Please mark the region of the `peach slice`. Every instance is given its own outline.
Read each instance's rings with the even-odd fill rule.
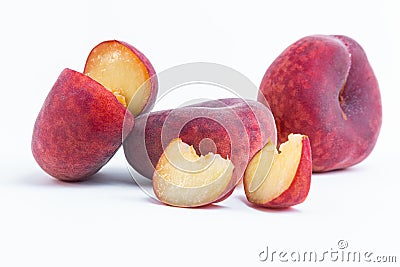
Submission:
[[[231,181],[234,167],[232,163],[229,159],[224,159],[218,154],[209,153],[205,155],[198,156],[194,148],[183,142],[180,138],[176,138],[169,143],[158,162],[153,177],[153,189],[158,199],[162,202],[171,206],[184,207],[195,207],[207,205],[216,201],[222,197],[228,192],[231,192],[227,188]]]
[[[275,149],[275,145],[270,141],[258,152],[255,155],[249,163],[243,180],[246,197],[252,203],[256,205],[271,208],[286,208],[303,202],[307,197],[310,187],[312,170],[311,149],[309,140],[307,136],[298,134],[289,134],[287,142],[281,144],[279,148],[280,152]]]
[[[102,42],[92,49],[87,59],[85,66],[84,73],[101,84],[114,94],[120,103],[126,107],[135,116],[148,111],[153,107],[157,93],[157,80],[155,76],[155,71],[149,60],[139,51],[131,45],[117,40],[111,40]]]

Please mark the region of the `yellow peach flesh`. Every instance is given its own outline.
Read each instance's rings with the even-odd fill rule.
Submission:
[[[151,86],[149,82],[145,82],[149,79],[149,75],[145,65],[137,55],[130,49],[124,45],[116,41],[109,41],[101,44],[94,48],[89,56],[85,69],[85,74],[92,78],[101,84],[114,94],[120,103],[129,109],[134,116],[138,115],[143,109],[147,102],[151,92]]]
[[[225,190],[231,179],[234,168],[232,162],[228,159],[223,159],[220,155],[211,153],[204,156],[198,156],[193,147],[185,144],[178,137],[170,143],[164,152],[157,165],[153,178],[153,189],[159,199],[164,203],[175,206],[188,207],[200,206],[211,203],[219,197]]]
[[[289,188],[294,178],[300,161],[302,149],[302,135],[296,134],[290,134],[288,141],[280,145],[280,153],[275,152],[271,155],[271,146],[267,144],[264,148],[257,153],[250,162],[246,170],[245,179],[249,186],[249,196],[254,203],[266,203],[276,198]]]

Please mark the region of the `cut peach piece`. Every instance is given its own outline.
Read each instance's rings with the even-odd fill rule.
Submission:
[[[244,178],[244,187],[246,196],[249,201],[256,205],[271,208],[286,208],[303,202],[306,198],[310,188],[312,169],[311,150],[309,140],[307,136],[298,134],[289,134],[288,141],[280,145],[280,153],[276,150],[274,145],[271,141],[253,157],[246,170]]]
[[[113,40],[103,42],[94,47],[87,58],[84,73],[92,78],[101,84],[114,94],[120,103],[126,107],[135,116],[150,110],[154,104],[157,91],[157,80],[155,76],[155,71],[149,60],[139,51],[131,45],[120,41]]]
[[[216,201],[230,191],[227,188],[231,181],[234,167],[232,163],[229,159],[224,159],[218,154],[209,153],[205,155],[198,156],[194,148],[183,142],[180,138],[175,138],[166,148],[158,162],[153,177],[153,189],[158,199],[162,202],[171,206],[186,207],[195,207],[207,205]]]

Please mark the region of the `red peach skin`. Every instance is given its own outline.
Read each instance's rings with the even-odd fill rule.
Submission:
[[[278,142],[282,143],[291,132],[300,132],[310,137],[313,161],[313,171],[320,172],[346,168],[361,162],[369,155],[374,147],[378,137],[382,121],[382,108],[378,83],[364,51],[357,42],[347,36],[336,36],[316,35],[303,38],[288,47],[272,64],[265,73],[260,88],[258,100],[264,103],[268,102],[276,121],[278,136]]]
[[[34,126],[31,145],[33,156],[41,168],[53,177],[65,181],[78,181],[83,180],[94,174],[109,161],[122,143],[122,127],[126,113],[125,127],[127,131],[133,127],[134,120],[132,115],[120,104],[113,94],[91,78],[78,72],[66,68],[60,75],[47,97],[39,113]]]
[[[302,140],[302,151],[300,161],[294,178],[289,188],[276,198],[262,206],[269,208],[285,208],[293,206],[301,203],[305,200],[308,195],[310,188],[311,183],[312,167],[311,148],[309,140],[306,136]]]

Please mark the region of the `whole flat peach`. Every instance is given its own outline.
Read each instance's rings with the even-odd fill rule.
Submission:
[[[346,168],[361,162],[370,154],[376,143],[379,134],[382,121],[382,110],[379,86],[371,66],[363,49],[356,41],[346,36],[330,35],[316,35],[304,37],[291,45],[279,55],[266,72],[260,86],[258,101],[268,103],[275,117],[278,135],[278,141],[282,143],[290,133],[299,132],[309,136],[311,144],[313,161],[313,171],[320,172]]]

